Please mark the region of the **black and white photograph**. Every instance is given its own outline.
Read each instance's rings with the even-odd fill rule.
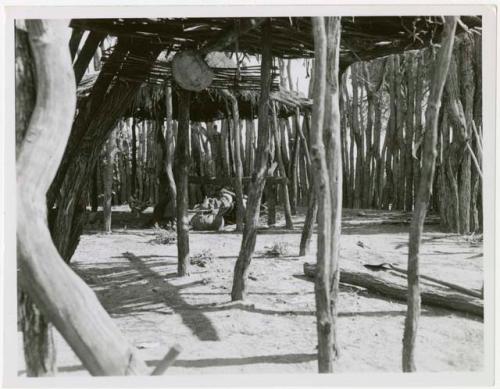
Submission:
[[[58,379],[70,386],[108,376],[160,376],[151,381],[129,381],[136,387],[187,377],[190,383],[222,385],[225,376],[233,385],[335,385],[336,379],[346,385],[369,384],[494,384],[495,196],[496,14],[485,6],[434,6],[339,7],[229,6],[84,7],[81,12],[63,7],[6,7],[4,175],[5,220],[3,381],[16,387],[37,386]]]

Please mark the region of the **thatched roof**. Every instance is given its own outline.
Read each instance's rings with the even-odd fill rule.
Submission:
[[[438,16],[413,16],[409,17],[387,16],[371,17],[342,17],[340,64],[342,70],[355,61],[367,60],[406,50],[421,48],[436,40],[443,26],[443,19]],[[70,23],[73,28],[103,32],[114,36],[135,39],[149,44],[158,45],[170,51],[178,51],[190,49],[197,49],[216,39],[225,33],[237,30],[249,18],[168,18],[146,19],[123,19],[75,19]],[[314,47],[310,17],[277,17],[271,19],[272,23],[272,53],[274,57],[289,58],[305,58],[314,56]],[[237,50],[247,54],[259,54],[261,50],[261,27],[257,27],[239,36]],[[464,31],[467,27],[481,29],[481,17],[463,16],[456,32]],[[226,50],[236,51],[235,44]]]
[[[210,88],[223,89],[260,90],[260,66],[242,66],[238,67],[236,63],[221,52],[212,52],[207,55],[205,60],[214,74],[214,78]],[[104,68],[112,68],[123,67],[123,64],[127,64],[127,72],[115,72],[118,78],[124,81],[141,81],[145,78],[141,76],[142,68],[141,66],[147,59],[129,54],[126,58],[118,63],[113,63],[110,55],[111,49],[102,56],[101,60],[105,63],[116,65]],[[161,84],[167,83],[171,85],[172,75],[172,71],[171,62],[173,53],[167,54],[164,51],[155,62],[152,67],[145,81],[146,83]],[[272,81],[271,90],[279,90],[279,69],[276,67],[272,67]]]
[[[187,18],[159,19],[75,19],[70,23],[73,28],[110,34],[126,41],[128,47],[140,47],[146,43],[150,48],[160,46],[167,54],[157,60],[151,69],[144,58],[133,56],[131,48],[125,56],[116,55],[117,63],[108,63],[103,66],[103,75],[112,78],[114,82],[147,82],[142,87],[133,104],[127,111],[127,115],[150,117],[156,115],[164,115],[164,84],[171,79],[169,59],[173,52],[206,47],[207,42],[216,41],[224,34],[236,32],[240,23],[248,23],[249,18]],[[371,59],[427,46],[436,39],[442,28],[444,20],[440,17],[342,17],[340,64],[341,71],[353,62]],[[260,69],[256,67],[238,68],[227,58],[208,55],[207,60],[211,62],[215,77],[210,89],[193,95],[191,114],[192,120],[207,121],[223,117],[227,115],[226,101],[216,89],[228,89],[234,92],[238,98],[242,118],[253,118],[257,112],[256,101],[260,84]],[[285,58],[312,57],[315,51],[310,17],[292,18],[271,18],[272,30],[270,37],[274,56]],[[305,98],[277,88],[277,69],[273,69],[273,97],[281,102],[278,109],[281,116],[291,115],[296,108],[307,109],[312,104]],[[224,50],[247,54],[259,54],[261,50],[261,27],[256,27],[239,36],[236,44],[228,46]],[[468,28],[480,30],[481,18],[465,16],[457,28],[458,33]],[[92,79],[85,79],[79,87],[81,94],[86,85],[88,90],[93,84]],[[176,96],[174,92],[174,116],[177,110]]]
[[[242,67],[238,69],[234,61],[227,57],[224,53],[216,52],[209,54],[206,59],[215,75],[213,83],[210,88],[198,93],[192,93],[191,102],[191,121],[207,121],[218,120],[229,116],[228,102],[222,90],[230,90],[238,100],[240,115],[241,119],[251,119],[257,117],[257,111],[260,86],[260,67]],[[141,86],[131,106],[127,108],[124,116],[142,119],[165,118],[166,114],[166,102],[165,97],[166,87],[172,84],[172,77],[170,64],[172,56],[162,53],[154,64],[153,69],[146,80]],[[304,96],[296,92],[280,89],[278,79],[277,69],[274,69],[271,96],[271,100],[276,103],[279,116],[284,117],[294,115],[298,107],[302,112],[310,109],[312,102]],[[135,66],[139,67],[143,59],[138,57],[128,56],[125,61],[127,65],[127,71],[125,75],[118,72],[113,82],[140,82],[140,72],[131,71]],[[94,73],[83,78],[78,88],[78,95],[80,99],[86,98],[90,93],[99,73]],[[177,119],[177,89],[173,84],[173,118]],[[104,63],[109,63],[109,52],[103,56]]]
[[[190,115],[191,120],[201,122],[211,121],[225,118],[230,116],[230,106],[225,96],[220,89],[209,89],[198,93],[192,93]],[[157,85],[143,84],[138,93],[133,104],[127,112],[126,116],[133,116],[139,118],[153,118],[158,117],[165,118],[166,114],[165,93],[165,87]],[[285,90],[271,91],[271,99],[277,106],[277,110],[278,116],[283,117],[294,115],[297,107],[302,111],[309,111],[312,105],[312,101],[297,93]],[[248,91],[240,90],[233,92],[238,101],[239,113],[241,119],[252,119],[257,117],[259,94],[257,91]],[[177,91],[175,88],[172,95],[173,107],[173,116],[175,120],[178,114]]]
[[[143,119],[166,118],[166,84],[154,83],[143,83],[134,99],[133,103],[126,110],[123,116]],[[193,121],[205,122],[222,119],[230,116],[230,106],[222,90],[218,88],[211,88],[198,93],[192,93],[190,116]],[[311,109],[312,101],[299,93],[282,89],[271,91],[271,100],[276,103],[278,116],[283,117],[294,115],[298,107],[301,112],[306,112]],[[257,117],[259,92],[254,90],[232,90],[238,101],[240,115],[240,119],[252,119]],[[85,77],[79,86],[78,91],[79,100],[87,98],[98,74],[94,73]],[[172,94],[173,118],[177,119],[178,108],[177,101],[177,90],[175,87]],[[119,79],[114,82],[127,82]]]

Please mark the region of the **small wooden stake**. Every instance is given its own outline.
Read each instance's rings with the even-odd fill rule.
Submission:
[[[171,348],[165,356],[158,364],[151,374],[152,376],[156,376],[163,375],[170,366],[174,363],[178,356],[182,351],[182,349],[180,345],[176,344]]]

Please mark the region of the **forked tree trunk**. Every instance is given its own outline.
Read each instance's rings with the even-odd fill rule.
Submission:
[[[326,66],[326,79],[325,104],[323,137],[325,145],[326,163],[328,172],[330,189],[329,194],[331,198],[330,202],[331,210],[325,208],[325,212],[331,211],[330,224],[330,236],[326,236],[326,244],[330,245],[330,258],[326,257],[326,261],[330,262],[328,266],[330,270],[330,285],[328,290],[330,294],[330,308],[331,322],[330,326],[331,338],[331,350],[323,350],[328,352],[328,356],[320,366],[327,367],[327,358],[330,364],[329,369],[333,369],[332,362],[338,357],[340,348],[337,337],[337,315],[338,307],[337,303],[339,290],[339,280],[340,272],[339,268],[341,227],[342,201],[342,167],[340,121],[339,98],[339,62],[341,23],[341,17],[327,17],[326,22],[327,51]]]
[[[436,150],[439,112],[442,94],[446,80],[453,47],[457,17],[446,16],[442,34],[441,47],[437,56],[431,80],[431,88],[427,106],[425,122],[426,128],[424,139],[424,148],[422,154],[423,159],[414,213],[410,226],[408,264],[408,306],[405,324],[403,343],[402,366],[404,372],[415,371],[415,348],[420,309],[419,260],[419,253],[424,223],[430,196],[435,168]]]
[[[240,251],[235,267],[231,297],[233,301],[244,299],[246,290],[246,278],[248,270],[255,248],[257,227],[259,219],[261,199],[267,173],[267,165],[270,148],[269,135],[269,117],[270,89],[272,80],[271,76],[272,56],[272,46],[271,23],[269,18],[263,23],[261,41],[262,46],[261,73],[261,90],[259,99],[258,118],[258,142],[253,177],[250,187],[250,191],[247,202],[246,223],[244,229]]]
[[[326,73],[327,55],[327,39],[325,29],[325,18],[321,17],[312,18],[315,55],[315,60],[313,106],[310,138],[311,144],[311,157],[315,172],[314,179],[315,192],[318,197],[318,228],[317,271],[315,284],[316,318],[318,337],[318,367],[320,373],[332,372],[334,356],[333,343],[331,300],[331,280],[332,274],[331,261],[331,246],[330,242],[331,232],[331,200],[329,178],[323,136],[323,131],[325,112]]]
[[[27,25],[36,65],[37,79],[37,103],[26,135],[30,141],[22,143],[17,162],[17,234],[18,262],[20,269],[20,284],[41,310],[56,327],[92,375],[117,375],[146,373],[146,365],[134,351],[134,347],[125,340],[92,291],[63,261],[52,241],[51,235],[47,227],[46,212],[46,193],[61,161],[69,135],[74,113],[76,96],[74,75],[69,51],[60,49],[66,46],[64,22],[45,20],[28,20]]]
[[[27,377],[52,376],[57,372],[56,361],[56,351],[53,336],[52,326],[36,306],[33,301],[24,290],[18,289],[18,319],[23,335],[23,346]],[[33,62],[33,56],[27,33],[16,26],[15,33],[15,40],[16,104],[15,108],[16,130],[16,157],[18,157],[35,105],[36,93],[35,66]]]
[[[187,212],[188,210],[188,188],[189,166],[190,158],[189,151],[190,113],[189,109],[191,92],[179,89],[179,107],[178,134],[175,152],[175,159],[176,161],[175,172],[177,195],[177,238],[178,260],[178,276],[184,276],[189,275],[189,224]]]
[[[112,232],[111,231],[112,213],[112,201],[113,181],[113,177],[114,157],[116,149],[116,130],[113,130],[110,135],[105,147],[106,154],[105,161],[103,183],[104,181],[103,213],[104,231],[108,233]]]

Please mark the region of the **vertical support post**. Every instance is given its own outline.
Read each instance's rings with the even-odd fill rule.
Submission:
[[[111,231],[112,217],[112,196],[113,176],[114,158],[116,146],[116,138],[115,140],[116,129],[111,132],[111,133],[105,147],[106,149],[106,160],[104,170],[104,175],[103,180],[104,186],[103,209],[103,213],[104,231],[108,233],[112,232]]]
[[[299,256],[304,256],[308,253],[311,239],[312,237],[314,224],[316,220],[317,216],[318,206],[317,197],[314,192],[314,188],[311,188],[311,192],[309,193],[307,211],[302,232],[301,237],[299,252]]]
[[[318,196],[318,234],[317,269],[315,285],[316,317],[318,337],[318,368],[320,373],[332,372],[333,358],[333,343],[332,334],[331,299],[330,291],[332,270],[331,265],[331,247],[330,243],[331,231],[331,201],[329,179],[323,136],[323,130],[325,111],[326,70],[327,48],[325,25],[325,19],[321,17],[313,17],[312,20],[315,52],[314,91],[313,95],[314,99],[310,137],[311,141],[311,157],[316,173],[313,177],[316,195]]]
[[[241,133],[238,102],[234,94],[228,91],[224,91],[231,104],[232,117],[233,121],[233,139],[234,141],[233,148],[235,179],[234,178],[236,197],[236,231],[243,231],[245,212],[245,208],[243,202],[243,187],[242,183],[243,167],[241,156]]]
[[[287,183],[287,179],[286,168],[283,160],[282,153],[281,142],[279,138],[279,130],[277,116],[277,108],[275,104],[272,105],[273,123],[273,132],[275,144],[276,159],[278,163],[280,174],[285,181],[281,186],[282,198],[283,204],[286,223],[286,229],[293,229],[293,223],[291,215],[292,215],[291,209],[289,192]],[[292,175],[296,175],[296,171],[292,171]],[[298,135],[296,132],[296,139],[298,139]]]
[[[135,198],[136,196],[137,174],[137,135],[136,128],[137,120],[134,116],[132,119],[132,145],[131,149],[132,151],[131,174],[132,174],[131,181],[131,196]]]
[[[258,142],[254,170],[247,203],[246,223],[245,223],[240,251],[235,267],[231,296],[233,301],[245,299],[246,277],[255,247],[256,239],[256,230],[259,219],[261,199],[267,173],[267,165],[270,148],[269,135],[269,106],[270,98],[272,55],[272,45],[271,22],[269,18],[263,23],[261,40],[262,48],[261,77],[261,91],[259,100],[258,117]]]
[[[173,164],[175,148],[174,142],[173,119],[172,96],[172,89],[170,85],[166,89],[166,125],[165,140],[166,146],[165,169],[168,183],[169,197],[170,198],[168,214],[173,217],[177,208],[176,205],[176,199],[177,193],[173,170]]]
[[[340,98],[339,89],[339,60],[341,25],[341,17],[327,17],[326,21],[327,51],[324,129],[323,139],[325,144],[326,161],[329,179],[331,202],[331,223],[330,236],[326,239],[330,247],[330,258],[325,259],[330,262],[330,292],[331,338],[332,344],[328,356],[330,365],[338,356],[340,347],[337,338],[337,302],[339,290],[339,272],[341,225],[342,203],[342,166],[341,143],[341,132],[339,102]],[[333,370],[333,365],[328,367]]]
[[[177,194],[177,237],[178,259],[178,276],[184,276],[189,275],[189,239],[188,218],[187,214],[188,208],[188,189],[189,161],[190,157],[189,152],[190,138],[189,134],[190,130],[190,102],[191,92],[180,89],[178,100],[179,107],[178,132],[177,143],[175,151],[176,166],[175,167],[175,175]]]
[[[447,76],[452,53],[457,17],[453,16],[446,16],[441,42],[430,84],[431,88],[426,111],[426,127],[422,157],[422,166],[419,181],[414,213],[410,226],[408,264],[408,304],[403,341],[402,367],[404,372],[410,372],[415,371],[415,348],[420,309],[419,260],[419,252],[424,223],[430,196],[435,168],[438,122],[442,95]]]

